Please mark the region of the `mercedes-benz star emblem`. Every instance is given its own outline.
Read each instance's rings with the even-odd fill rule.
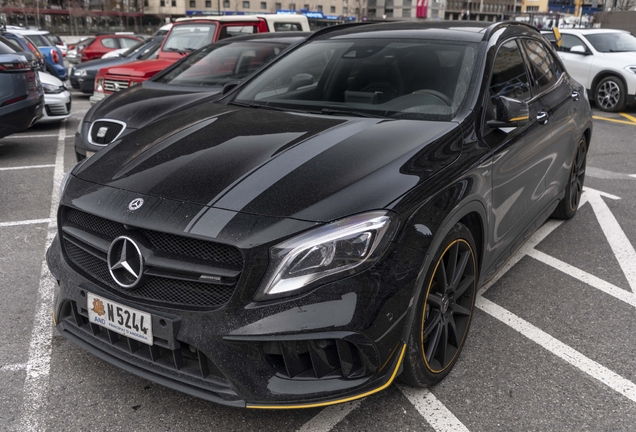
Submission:
[[[121,287],[129,289],[135,287],[140,281],[143,275],[143,257],[137,244],[130,238],[125,236],[121,236],[112,241],[107,256],[107,264],[111,275],[115,282]]]
[[[144,203],[144,199],[142,198],[135,198],[129,203],[128,208],[130,211],[134,211],[140,208]]]

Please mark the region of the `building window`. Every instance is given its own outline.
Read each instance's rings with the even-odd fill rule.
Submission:
[[[295,3],[290,3],[289,5],[289,9],[292,10],[296,10],[296,6]]]
[[[267,8],[267,3],[265,2],[261,2],[260,5],[262,6],[260,6],[262,10],[266,10]]]
[[[245,9],[249,9],[250,7],[250,2],[248,1],[243,1],[242,3],[242,7]]]
[[[277,10],[281,10],[282,8],[282,4],[280,3],[275,3],[275,9]]]
[[[402,17],[409,18],[407,17],[411,17],[411,9],[403,9],[402,12]]]
[[[526,11],[529,12],[538,12],[539,10],[539,6],[527,6]]]
[[[367,17],[374,18],[375,18],[376,14],[376,9],[369,9],[368,12]]]
[[[191,8],[195,8],[196,6],[196,0],[190,0],[189,3],[189,7]]]
[[[205,3],[205,7],[207,8],[211,8],[211,0],[206,0]]]
[[[306,10],[309,10],[310,8],[309,4],[304,4],[303,8]]]
[[[411,6],[412,4],[412,0],[403,0],[403,6]]]
[[[228,0],[224,0],[223,3],[223,7],[226,8],[230,8],[230,1]]]
[[[393,9],[385,9],[385,14],[387,18],[389,17],[393,17]]]
[[[165,0],[160,0],[160,7],[165,7]]]
[[[342,15],[343,13],[343,15],[347,15],[348,13],[348,7],[343,7]]]
[[[335,6],[331,6],[330,9],[330,13],[334,13],[336,12],[336,8]]]
[[[318,5],[317,7],[317,11],[320,12],[324,11],[323,10],[323,9],[322,5]]]
[[[176,1],[177,0],[171,0],[171,5],[172,7],[176,7],[177,6]]]
[[[148,1],[149,0],[144,0],[144,7],[148,7],[149,6]]]

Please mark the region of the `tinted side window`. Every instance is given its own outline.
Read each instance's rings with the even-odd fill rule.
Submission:
[[[587,49],[586,45],[577,37],[572,35],[564,34],[562,34],[562,45],[559,49],[559,51],[568,52],[569,52],[572,47],[577,45],[581,45]]]
[[[490,93],[491,97],[504,96],[519,100],[527,100],[531,98],[530,86],[528,77],[522,56],[516,41],[512,40],[502,45],[498,51],[494,63],[492,76],[490,84]]]
[[[556,83],[561,73],[558,63],[554,60],[551,54],[547,49],[545,45],[537,41],[530,39],[523,39],[523,43],[529,60],[529,65],[538,94],[546,90]]]
[[[228,25],[221,28],[219,39],[220,40],[235,36],[239,36],[244,35],[258,33],[256,26],[244,26]]]
[[[102,40],[102,45],[107,48],[112,48],[116,49],[120,47],[119,46],[117,43],[117,40],[113,38],[106,38]]]
[[[134,39],[124,38],[120,38],[119,41],[122,48],[130,48],[139,44],[139,41]]]

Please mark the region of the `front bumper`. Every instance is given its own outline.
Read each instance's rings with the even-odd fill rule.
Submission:
[[[326,284],[305,296],[260,304],[253,303],[246,287],[257,285],[264,269],[257,265],[253,268],[245,268],[233,296],[226,305],[215,310],[196,311],[150,306],[124,297],[103,285],[83,276],[67,263],[58,235],[47,254],[48,265],[60,285],[55,297],[54,318],[60,334],[101,358],[123,369],[171,388],[224,405],[253,408],[299,408],[323,406],[364,397],[388,387],[399,372],[405,348],[403,341],[409,303],[419,268],[406,269],[404,264],[424,261],[420,253],[393,245],[384,260],[368,270],[350,278]],[[115,334],[88,322],[86,298],[89,292],[149,313],[153,320],[154,346],[148,346]],[[321,371],[329,367],[331,371],[323,375]]]
[[[103,92],[99,92],[95,91],[89,99],[91,106],[96,104],[110,95]]]
[[[45,107],[42,118],[39,119],[38,123],[51,123],[58,122],[70,117],[71,113],[72,98],[69,91],[65,91],[58,94],[45,94],[44,101],[45,99]]]
[[[94,90],[95,76],[86,75],[82,76],[79,76],[72,74],[70,76],[70,81],[73,88],[87,94],[92,94]]]

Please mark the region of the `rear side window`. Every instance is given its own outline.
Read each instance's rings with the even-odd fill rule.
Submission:
[[[257,28],[254,26],[235,26],[229,25],[231,26],[225,26],[221,28],[219,39],[220,40],[235,36],[245,35],[257,33]]]
[[[117,40],[113,38],[106,38],[101,40],[102,44],[102,45],[107,48],[110,48],[115,49],[119,48],[119,45],[117,44]]]
[[[27,38],[33,42],[35,46],[41,47],[52,46],[52,44],[45,36],[41,35],[28,35]]]
[[[276,32],[287,31],[302,31],[302,29],[300,23],[293,23],[275,22],[274,25],[274,29]]]
[[[120,38],[119,41],[122,49],[123,48],[130,48],[139,44],[140,43],[138,40],[126,38]]]
[[[495,58],[490,86],[490,92],[491,98],[503,96],[519,100],[529,100],[531,96],[529,80],[521,53],[515,40],[511,40],[502,45],[499,49]]]
[[[538,93],[542,93],[556,83],[561,74],[560,68],[544,44],[535,40],[529,39],[523,39],[523,43],[528,57],[530,70],[534,79],[534,84]]]

